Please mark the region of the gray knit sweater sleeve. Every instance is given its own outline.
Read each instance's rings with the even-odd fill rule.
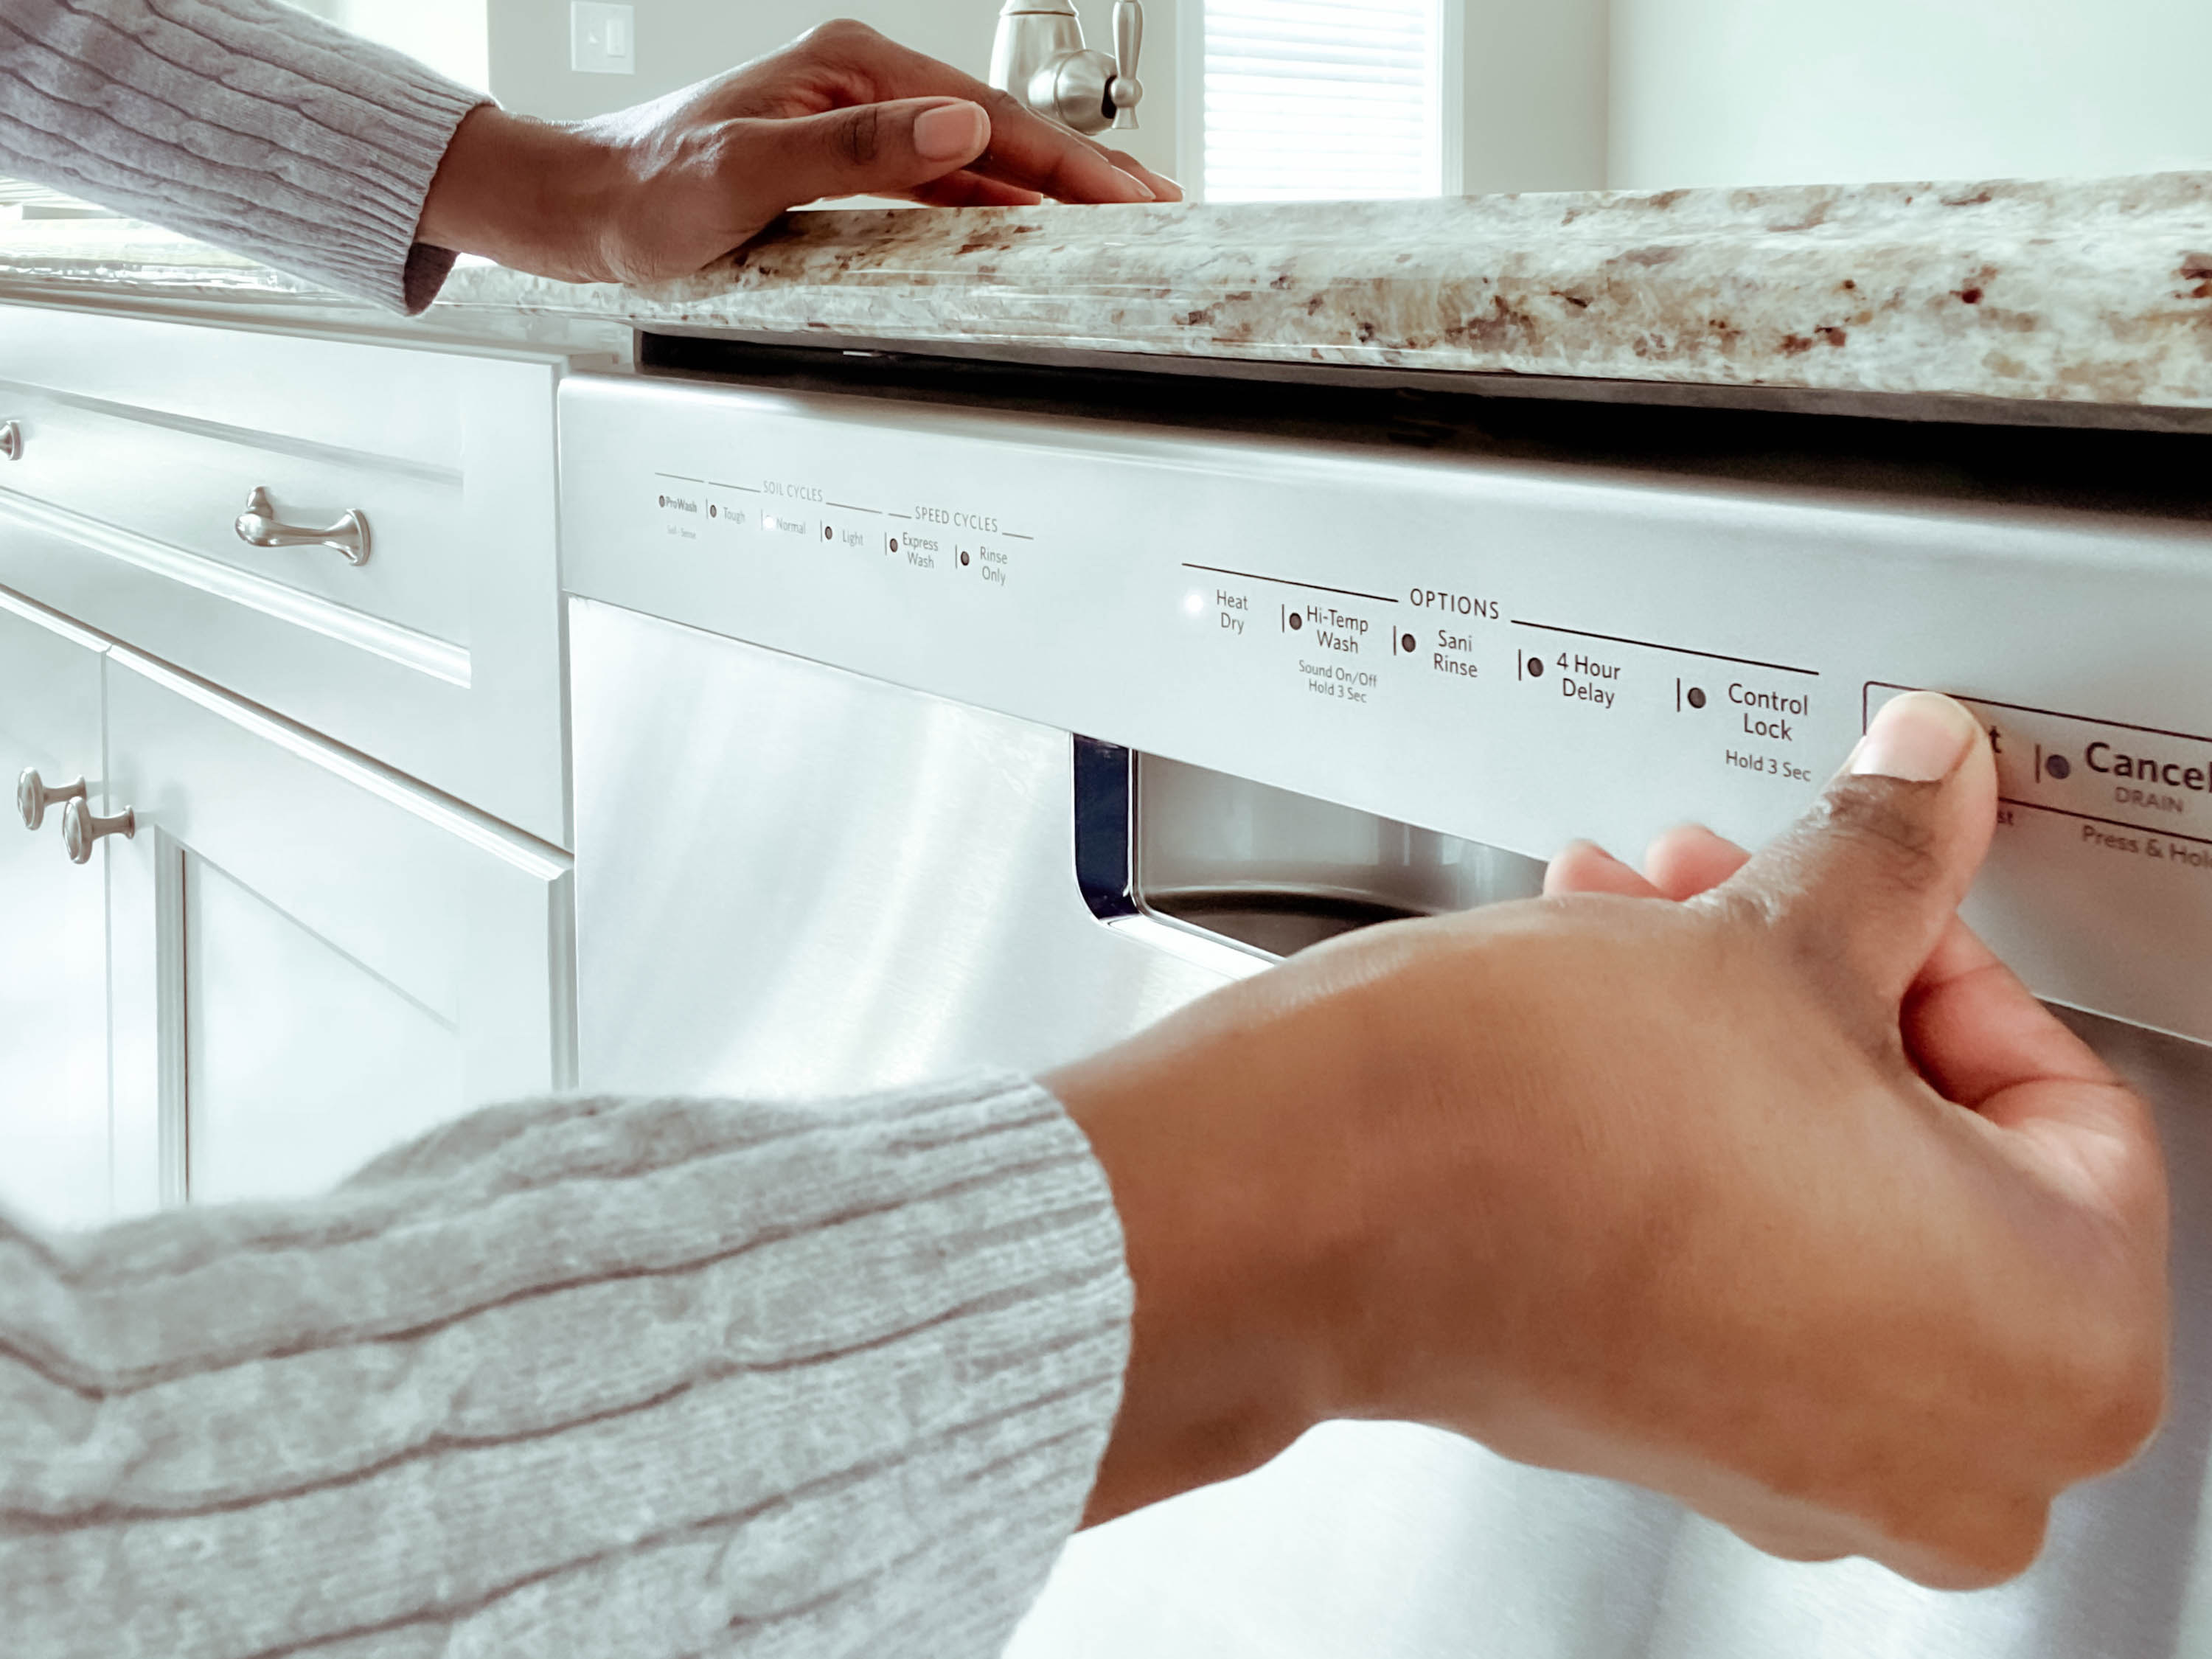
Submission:
[[[428,304],[453,264],[453,255],[414,241],[431,179],[459,120],[485,96],[273,0],[6,0],[0,6],[0,168],[226,246],[337,289],[413,313]]]
[[[805,1109],[685,1101],[584,1101],[487,1109],[398,1151],[319,1201],[178,1211],[54,1243],[0,1223],[0,1650],[14,1659],[184,1659],[306,1654],[325,1659],[907,1656],[969,1659],[998,1653],[1078,1520],[1117,1405],[1132,1299],[1108,1188],[1078,1128],[1033,1085],[994,1082]]]

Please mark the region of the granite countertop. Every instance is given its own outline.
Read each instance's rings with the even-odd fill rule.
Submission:
[[[127,222],[29,222],[0,230],[0,297],[144,308],[200,307],[348,326],[591,351],[647,331],[1060,358],[1143,360],[1500,378],[1468,388],[1869,406],[1879,411],[2212,428],[2212,173],[2090,181],[1832,186],[1521,196],[1390,202],[795,214],[746,252],[692,278],[649,289],[567,285],[465,261],[425,319],[393,319],[251,263]]]

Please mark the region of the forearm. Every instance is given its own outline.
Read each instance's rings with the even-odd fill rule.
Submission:
[[[618,149],[579,128],[535,120],[486,106],[469,112],[455,132],[426,197],[419,233],[424,242],[567,281],[608,281],[617,274],[605,250],[597,245],[593,228],[619,220],[625,195],[637,185]]]
[[[1060,1069],[1044,1079],[1088,1138],[1113,1189],[1136,1294],[1131,1355],[1123,1403],[1085,1517],[1088,1525],[1259,1467],[1324,1419],[1373,1414],[1373,1380],[1360,1376],[1355,1335],[1393,1217],[1371,1201],[1390,1184],[1382,1160],[1408,1144],[1388,1122],[1396,1062],[1361,1009],[1368,988],[1321,975],[1274,973],[1219,992],[1117,1048]],[[1381,1122],[1363,1117],[1360,1103],[1376,1103]]]
[[[1009,1084],[811,1109],[673,1102],[502,1108],[460,1121],[314,1203],[171,1212],[49,1249],[0,1232],[0,1621],[11,1649],[51,1656],[246,1655],[367,1632],[501,1650],[683,1654],[738,1636],[808,1651],[883,1650],[895,1638],[944,1655],[994,1653],[1074,1525],[1114,1409],[1127,1346],[1127,1290],[1109,1199],[1080,1137],[1041,1091]]]
[[[457,125],[484,98],[407,59],[271,0],[13,0],[0,14],[0,167],[398,309],[419,309],[437,291],[452,257],[417,242],[417,227],[432,179]]]

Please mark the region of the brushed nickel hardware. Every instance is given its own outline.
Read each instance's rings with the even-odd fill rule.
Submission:
[[[36,831],[41,828],[47,810],[74,799],[82,799],[87,797],[87,784],[82,778],[59,787],[47,786],[34,768],[25,769],[19,776],[16,787],[16,806],[27,830]]]
[[[1139,128],[1134,109],[1143,97],[1144,88],[1137,73],[1143,34],[1144,19],[1140,0],[1118,0],[1113,16],[1115,43],[1115,76],[1106,89],[1106,104],[1114,110],[1113,131],[1134,131]]]
[[[278,518],[266,487],[256,486],[252,492],[245,512],[235,520],[235,532],[240,540],[258,548],[285,548],[299,546],[327,546],[340,552],[356,567],[366,563],[370,553],[370,529],[365,518],[359,511],[347,510],[333,526],[319,528],[287,524]]]
[[[1070,0],[1006,0],[999,18],[989,78],[992,85],[1008,92],[1034,111],[1084,134],[1138,129],[1134,109],[1144,95],[1137,69],[1144,31],[1140,0],[1118,0],[1114,11],[1115,56],[1085,49],[1081,21]]]
[[[0,456],[10,461],[19,460],[23,454],[24,442],[21,428],[17,421],[10,419],[0,423]]]
[[[92,812],[85,799],[70,800],[63,811],[63,831],[66,850],[71,861],[81,866],[89,862],[96,842],[110,836],[118,834],[127,840],[135,838],[135,810],[127,806],[118,814],[105,817]]]

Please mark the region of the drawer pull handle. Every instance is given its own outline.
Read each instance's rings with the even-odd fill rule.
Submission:
[[[87,797],[87,785],[82,777],[64,787],[47,787],[35,769],[27,769],[20,775],[16,787],[16,805],[27,830],[36,831],[41,828],[47,809]]]
[[[370,530],[365,517],[357,511],[346,511],[335,524],[323,529],[288,524],[278,519],[266,488],[257,486],[252,492],[246,510],[235,521],[235,532],[240,540],[258,548],[282,548],[301,546],[328,546],[342,553],[350,563],[358,566],[367,562],[370,550]]]
[[[10,461],[19,460],[23,454],[24,443],[22,431],[19,422],[11,419],[0,423],[0,456]]]
[[[125,840],[135,838],[135,811],[128,806],[119,814],[104,817],[91,812],[85,799],[71,799],[63,810],[63,831],[66,850],[71,861],[81,866],[89,863],[96,843],[108,836],[120,834]]]

